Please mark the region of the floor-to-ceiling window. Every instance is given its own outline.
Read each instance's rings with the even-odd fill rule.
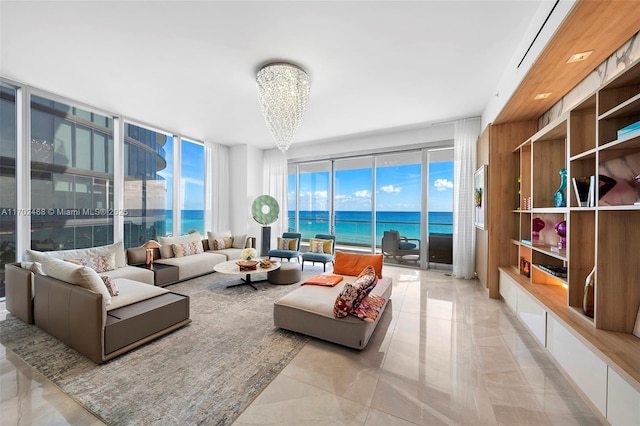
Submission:
[[[327,161],[322,162],[312,162],[299,165],[298,185],[298,200],[299,218],[298,229],[302,234],[302,239],[308,239],[315,236],[316,233],[331,233],[331,220],[330,216],[331,208],[330,202],[331,172],[331,162]]]
[[[373,160],[372,156],[334,160],[334,182],[333,187],[334,213],[335,222],[334,229],[337,242],[349,244],[356,247],[363,247],[370,249],[372,243],[373,227],[373,193],[372,189],[373,181]]]
[[[381,246],[384,231],[393,230],[398,231],[401,237],[411,240],[410,244],[414,245],[413,249],[420,250],[421,246],[422,201],[422,163],[420,151],[402,152],[376,156],[376,245]],[[412,263],[420,262],[419,256],[413,254],[411,258]]]
[[[42,96],[31,95],[31,108],[31,247],[40,250],[51,250],[90,247],[113,242],[113,119],[109,117]]]
[[[453,163],[454,149],[433,150],[428,152],[428,178],[429,182],[427,202],[428,226],[428,259],[431,264],[452,264],[453,236]]]
[[[311,238],[316,232],[330,232],[336,236],[336,244],[343,250],[375,252],[382,252],[382,239],[385,231],[398,231],[403,241],[403,247],[411,252],[397,256],[384,255],[386,261],[413,266],[425,267],[435,263],[451,264],[453,185],[453,148],[437,148],[416,149],[323,161],[301,162],[289,165],[289,229],[302,231],[303,239]]]
[[[126,247],[139,246],[152,239],[172,234],[172,182],[173,136],[141,126],[130,123],[124,123],[124,177],[125,181],[124,206],[127,213],[125,220],[124,241]]]
[[[16,96],[17,90],[13,87],[0,85],[0,300],[5,298],[5,280],[4,265],[16,261],[15,249],[16,245],[16,197],[17,193],[16,182],[16,159],[17,125]]]
[[[183,139],[181,141],[181,154],[180,175],[181,189],[180,193],[181,203],[181,234],[197,231],[202,235],[206,235],[204,227],[204,207],[205,201],[204,182],[205,178],[204,167],[205,162],[204,145]]]

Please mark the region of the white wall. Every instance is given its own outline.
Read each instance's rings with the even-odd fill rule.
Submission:
[[[450,143],[454,138],[454,123],[449,123],[410,129],[404,129],[347,136],[344,137],[305,143],[293,144],[286,153],[288,161],[296,160],[325,159],[357,153],[367,153],[393,151],[405,147],[430,145],[442,142]]]

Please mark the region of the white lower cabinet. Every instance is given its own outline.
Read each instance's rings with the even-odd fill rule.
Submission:
[[[607,420],[614,426],[618,425],[623,426],[640,424],[640,394],[619,375],[613,369],[609,368],[608,383],[607,414]]]
[[[516,313],[517,307],[517,295],[519,290],[517,286],[509,276],[502,271],[500,271],[500,277],[499,290],[500,294],[503,298],[508,306]]]
[[[528,294],[521,290],[518,289],[517,300],[517,313],[521,320],[530,330],[543,346],[546,346],[546,330],[547,314],[546,310],[537,303]]]
[[[607,364],[597,356],[554,318],[550,316],[548,321],[547,336],[547,348],[563,368],[600,412],[605,417],[607,409]]]

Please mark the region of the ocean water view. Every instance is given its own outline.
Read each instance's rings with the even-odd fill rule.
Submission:
[[[336,211],[335,235],[338,242],[367,246],[371,245],[372,223],[372,211]],[[384,231],[392,229],[399,231],[401,235],[411,239],[420,239],[420,226],[421,212],[393,211],[378,211],[376,215],[376,244],[380,245]],[[317,233],[329,233],[329,211],[299,211],[299,230],[305,239],[312,237]],[[453,212],[428,212],[428,233],[453,234]],[[289,211],[289,219],[288,223],[289,229],[295,229],[295,211]]]

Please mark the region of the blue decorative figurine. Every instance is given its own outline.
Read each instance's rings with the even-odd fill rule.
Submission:
[[[554,207],[566,207],[566,198],[565,193],[567,181],[567,170],[563,168],[559,172],[561,178],[561,182],[560,186],[557,190],[554,195]]]

